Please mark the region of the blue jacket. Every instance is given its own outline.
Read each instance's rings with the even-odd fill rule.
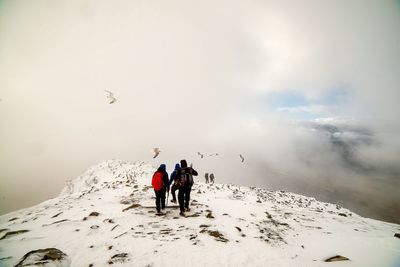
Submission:
[[[171,174],[170,179],[169,183],[170,181],[170,185],[175,179],[176,181],[177,176],[176,178],[177,171],[181,169],[180,165],[178,162],[175,166],[175,168],[173,172]]]

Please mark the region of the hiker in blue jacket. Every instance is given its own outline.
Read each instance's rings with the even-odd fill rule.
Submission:
[[[175,191],[178,189],[175,183],[177,179],[177,173],[180,169],[181,168],[179,163],[177,163],[174,170],[171,174],[169,182],[170,186],[172,184],[171,188],[171,192],[173,199],[172,198],[171,202],[175,203],[177,202],[176,197]]]

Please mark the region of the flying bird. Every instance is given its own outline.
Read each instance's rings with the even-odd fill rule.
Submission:
[[[202,154],[199,152],[196,153],[201,157],[202,160],[204,156],[204,154]]]
[[[154,148],[153,150],[155,154],[153,157],[154,158],[156,158],[159,154],[161,151],[159,148]]]
[[[116,102],[117,99],[115,98],[113,93],[111,91],[103,90],[108,93],[108,94],[107,98],[110,100],[109,104],[114,104],[112,103]]]
[[[241,159],[241,162],[244,162],[244,158],[240,153],[239,155]]]

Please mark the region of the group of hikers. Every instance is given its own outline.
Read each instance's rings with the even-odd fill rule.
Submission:
[[[152,185],[154,189],[156,198],[156,209],[158,215],[164,214],[160,211],[165,209],[166,205],[166,193],[171,190],[172,198],[171,202],[175,203],[177,202],[176,195],[175,191],[178,190],[178,201],[180,209],[180,215],[185,217],[185,211],[190,211],[189,205],[191,189],[194,182],[193,177],[198,175],[197,171],[192,168],[192,166],[187,166],[187,162],[184,159],[175,165],[175,169],[171,174],[170,179],[168,179],[168,175],[165,164],[161,164],[157,170],[153,175],[152,180]]]
[[[214,184],[214,175],[212,172],[210,175],[207,173],[205,173],[205,182],[208,183]]]

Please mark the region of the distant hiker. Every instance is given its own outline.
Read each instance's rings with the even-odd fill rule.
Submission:
[[[157,170],[153,175],[152,180],[152,185],[154,189],[156,198],[156,209],[158,214],[160,214],[161,210],[161,209],[165,210],[165,204],[166,190],[169,189],[168,173],[166,171],[166,166],[165,164],[161,164],[159,168]]]
[[[193,180],[193,176],[197,176],[199,174],[192,167],[188,167],[187,164],[186,160],[182,160],[180,161],[181,165],[181,169],[177,171],[177,180],[176,185],[179,189],[178,195],[178,199],[180,208],[180,215],[183,216],[185,211],[190,211],[189,205],[191,189],[194,182]]]
[[[176,197],[176,196],[175,192],[178,188],[176,184],[177,178],[178,178],[177,173],[180,168],[181,168],[179,163],[177,163],[174,170],[171,174],[169,183],[172,184],[171,188],[171,192],[173,199],[172,198],[171,202],[175,203],[177,202]]]
[[[214,184],[214,175],[212,172],[210,175],[210,183]]]
[[[206,184],[209,183],[209,174],[207,173],[205,173],[205,180]]]

